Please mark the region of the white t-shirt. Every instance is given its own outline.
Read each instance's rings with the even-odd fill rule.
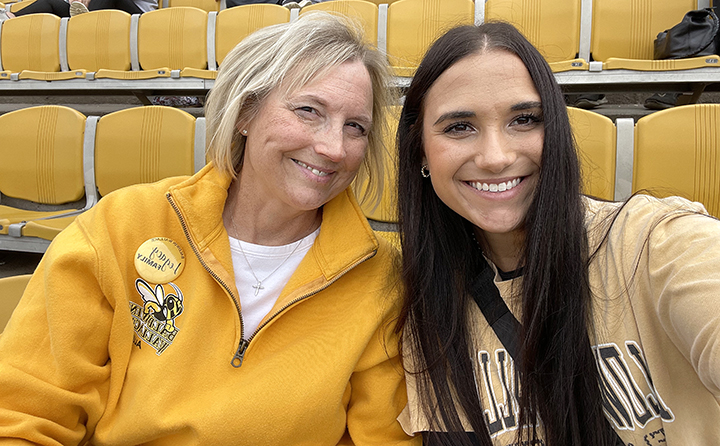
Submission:
[[[255,332],[263,318],[270,312],[285,285],[297,268],[305,255],[312,246],[321,229],[317,230],[300,240],[287,245],[277,246],[268,246],[253,244],[229,237],[236,285],[239,294],[244,330],[244,336],[246,340]]]

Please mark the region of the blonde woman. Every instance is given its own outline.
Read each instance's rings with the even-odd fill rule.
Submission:
[[[363,43],[362,36],[340,18],[324,14],[311,14],[293,23],[265,28],[240,43],[225,59],[207,105],[209,165],[191,178],[171,178],[155,184],[134,186],[109,195],[56,239],[45,256],[0,341],[0,435],[42,444],[95,444],[384,445],[420,442],[405,435],[396,419],[405,404],[405,389],[391,322],[396,314],[396,293],[386,275],[392,264],[388,246],[375,238],[349,187],[359,171],[361,179],[378,179],[387,73],[384,57]]]

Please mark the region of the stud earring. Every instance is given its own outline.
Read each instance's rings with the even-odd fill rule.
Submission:
[[[430,176],[430,172],[427,164],[423,164],[421,167],[421,175],[425,178],[429,178]]]
[[[244,129],[240,132],[245,136],[247,136],[248,132],[246,129]]]

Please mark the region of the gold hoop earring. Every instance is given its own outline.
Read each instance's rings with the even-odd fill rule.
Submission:
[[[421,175],[425,178],[429,178],[430,176],[430,172],[427,164],[423,164],[421,167]]]

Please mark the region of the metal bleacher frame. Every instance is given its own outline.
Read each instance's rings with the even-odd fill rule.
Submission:
[[[581,20],[578,56],[589,62],[589,71],[568,71],[555,73],[556,78],[567,93],[640,92],[654,92],[658,91],[679,92],[720,91],[720,67],[670,71],[603,70],[601,62],[590,62],[590,45],[592,26],[592,0],[581,0]],[[173,70],[169,78],[138,80],[94,79],[94,73],[87,73],[86,79],[55,80],[49,81],[24,79],[19,81],[14,74],[12,80],[0,81],[0,95],[8,96],[29,95],[135,95],[148,105],[147,96],[160,94],[172,95],[204,96],[214,84],[214,80],[180,76],[179,70]],[[218,69],[215,58],[215,12],[211,12],[208,17],[207,41],[208,70]],[[388,4],[380,4],[378,18],[378,49],[386,53]],[[137,38],[139,15],[133,15],[131,25],[131,48],[132,70],[139,70]],[[63,19],[60,31],[60,48],[61,70],[68,71],[66,47],[67,19]],[[485,21],[485,0],[475,0],[475,14],[474,21],[477,26]],[[411,78],[399,77],[392,82],[394,87],[405,88],[409,85]],[[710,7],[711,0],[698,0],[698,7]],[[296,20],[300,9],[292,9],[290,21]],[[0,59],[0,71],[3,66]]]

